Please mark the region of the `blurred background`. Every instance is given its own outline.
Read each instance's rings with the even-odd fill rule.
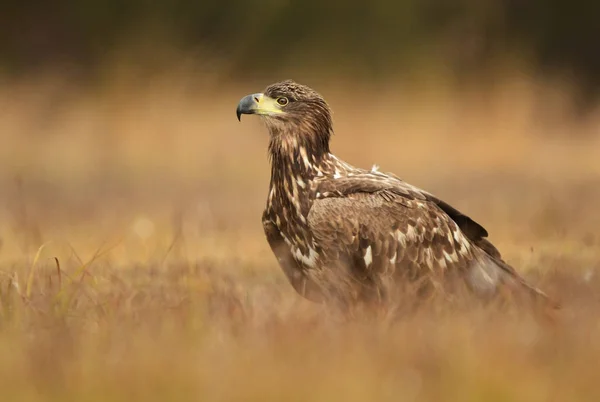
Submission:
[[[584,101],[589,101],[600,85],[600,57],[596,40],[600,32],[596,21],[600,8],[595,2],[577,0],[567,4],[558,1],[476,0],[415,0],[362,2],[320,1],[269,1],[252,2],[233,0],[228,2],[179,0],[173,1],[76,1],[62,0],[53,4],[8,0],[2,7],[0,41],[3,72],[9,75],[40,73],[52,68],[67,70],[73,76],[95,81],[116,61],[126,62],[146,73],[155,73],[187,63],[214,73],[222,80],[272,79],[283,72],[304,73],[321,77],[350,79],[382,84],[391,78],[407,77],[415,69],[437,70],[460,82],[473,82],[483,74],[501,69],[507,63],[520,65],[548,78],[558,75],[574,81]]]

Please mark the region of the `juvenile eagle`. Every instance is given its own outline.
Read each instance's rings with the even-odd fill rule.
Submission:
[[[389,174],[354,167],[330,153],[329,142],[333,132],[330,108],[323,97],[309,87],[288,80],[267,86],[264,92],[245,96],[238,104],[236,113],[239,121],[242,114],[256,114],[261,116],[270,134],[269,152],[271,163],[270,189],[262,220],[266,237],[282,269],[297,292],[313,301],[335,300],[347,303],[363,300],[384,302],[411,286],[420,293],[447,288],[451,282],[458,283],[477,294],[488,295],[496,293],[500,288],[523,289],[528,293],[545,297],[541,291],[526,283],[513,268],[503,261],[499,252],[486,238],[488,234],[483,227],[442,200]]]

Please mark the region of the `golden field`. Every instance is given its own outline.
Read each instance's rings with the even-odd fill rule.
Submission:
[[[599,401],[600,339],[600,111],[584,116],[571,115],[565,90],[557,83],[541,83],[520,74],[502,76],[487,88],[454,89],[441,81],[418,80],[377,88],[345,82],[306,83],[321,91],[334,110],[333,153],[363,168],[374,164],[432,192],[484,225],[509,263],[561,302],[564,309],[550,322],[513,306],[507,309],[476,305],[469,309],[425,308],[396,320],[362,317],[346,320],[297,296],[282,274],[263,236],[260,219],[268,188],[267,135],[256,117],[236,121],[234,110],[240,97],[260,90],[270,82],[212,84],[192,74],[173,73],[145,80],[118,74],[100,86],[84,89],[68,79],[53,75],[1,82],[0,100],[0,388],[3,401],[581,401]]]

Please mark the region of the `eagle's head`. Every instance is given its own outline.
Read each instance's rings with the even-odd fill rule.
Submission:
[[[236,112],[239,121],[242,114],[256,114],[262,117],[268,128],[272,139],[276,138],[280,141],[302,143],[306,142],[323,146],[328,150],[328,144],[332,129],[331,111],[323,97],[313,89],[290,80],[269,85],[262,93],[257,93],[245,96],[240,100]]]

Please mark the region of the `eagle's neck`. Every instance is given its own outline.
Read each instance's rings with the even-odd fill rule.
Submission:
[[[271,170],[271,185],[276,186],[285,185],[285,183],[292,180],[296,182],[301,181],[307,182],[312,181],[315,177],[324,175],[328,169],[331,159],[331,155],[328,149],[317,149],[309,144],[301,142],[294,138],[290,139],[275,139],[271,141],[270,148]]]
[[[326,174],[331,163],[331,155],[329,151],[329,140],[331,133],[331,124],[329,119],[320,119],[313,116],[301,121],[282,124],[276,121],[268,121],[267,125],[270,133],[269,154],[271,162],[271,187],[289,187],[293,183],[300,183],[299,188],[303,189],[302,182],[307,184],[317,176]]]
[[[329,175],[333,176],[340,170],[336,167],[342,162],[329,153],[329,132],[318,135],[318,133],[291,131],[274,131],[275,127],[270,126],[270,135],[269,154],[271,162],[271,178],[267,208],[267,212],[275,220],[281,222],[281,226],[299,228],[306,224],[307,215],[314,198],[312,183],[316,178]]]

